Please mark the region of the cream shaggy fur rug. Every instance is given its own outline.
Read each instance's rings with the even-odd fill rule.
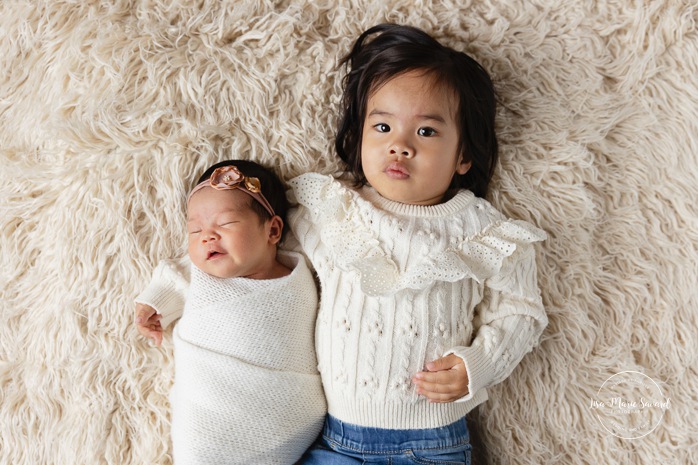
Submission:
[[[493,74],[501,103],[498,114],[501,160],[490,199],[507,214],[534,222],[551,236],[539,250],[539,276],[550,321],[540,346],[491,395],[474,417],[490,464],[698,464],[698,432],[696,427],[698,344],[698,198],[695,179],[698,172],[698,8],[694,1],[404,0],[167,1],[163,0],[37,1],[4,0],[0,6],[0,458],[1,464],[170,464],[168,394],[173,374],[171,338],[160,348],[151,347],[135,333],[133,297],[145,286],[157,261],[184,254],[184,195],[204,168],[222,158],[245,157],[276,166],[285,178],[312,170],[330,173],[339,167],[332,153],[332,138],[340,89],[339,59],[362,30],[384,20],[420,26],[448,44],[471,53]],[[664,405],[622,405],[651,398]]]

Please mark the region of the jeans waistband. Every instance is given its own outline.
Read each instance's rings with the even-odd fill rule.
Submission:
[[[328,414],[324,425],[323,434],[327,440],[335,442],[342,446],[361,452],[385,452],[409,450],[423,450],[461,446],[469,443],[469,434],[466,419],[463,418],[449,425],[430,429],[411,429],[405,430],[364,427],[344,422]]]

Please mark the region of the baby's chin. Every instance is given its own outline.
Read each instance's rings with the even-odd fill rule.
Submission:
[[[217,269],[210,264],[207,260],[197,259],[190,256],[191,261],[196,268],[202,272],[210,276],[222,279],[237,277],[234,273],[227,270],[223,270]]]

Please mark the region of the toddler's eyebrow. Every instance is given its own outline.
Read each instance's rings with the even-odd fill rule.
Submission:
[[[433,120],[438,122],[445,123],[445,118],[439,114],[420,114],[415,116],[421,120]],[[377,109],[375,109],[370,112],[368,116],[394,116],[391,112],[384,111]]]
[[[427,114],[425,115],[417,115],[419,119],[424,119],[433,120],[438,122],[445,123],[445,118],[438,114]]]

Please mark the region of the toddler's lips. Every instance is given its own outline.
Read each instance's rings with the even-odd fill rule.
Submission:
[[[410,174],[406,167],[405,167],[399,163],[395,162],[388,165],[384,172],[387,176],[393,179],[399,179],[397,180],[405,179],[409,178]]]

